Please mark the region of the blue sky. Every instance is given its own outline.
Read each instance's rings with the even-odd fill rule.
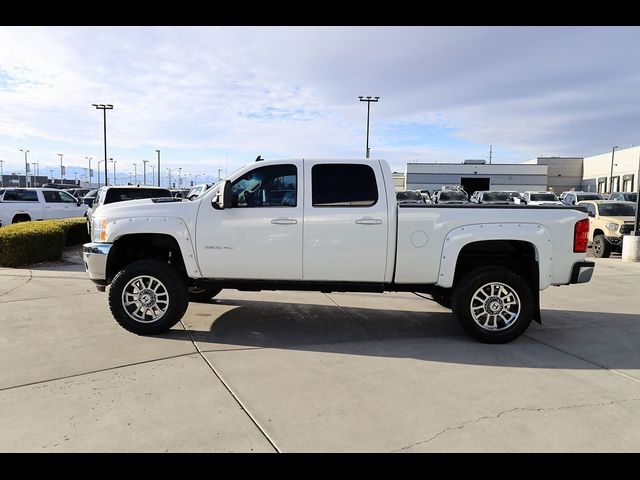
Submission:
[[[85,177],[86,157],[103,158],[101,113],[91,103],[112,103],[115,110],[107,112],[109,157],[115,158],[119,182],[128,180],[135,167],[140,175],[143,160],[156,160],[155,148],[161,150],[163,182],[170,167],[209,181],[254,160],[258,154],[265,158],[355,158],[365,156],[366,104],[358,101],[360,95],[381,96],[371,107],[370,156],[387,159],[395,170],[403,171],[407,161],[460,162],[469,158],[487,158],[492,143],[494,163],[517,162],[544,155],[586,156],[608,151],[612,145],[637,145],[640,116],[640,29],[619,27],[0,27],[0,155],[5,172],[24,171],[23,149],[30,149],[29,162],[39,162],[41,174],[59,175],[59,152],[70,176]]]

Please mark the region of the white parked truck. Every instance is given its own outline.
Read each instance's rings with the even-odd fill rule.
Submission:
[[[103,290],[109,286],[108,298],[112,314],[122,327],[137,334],[156,334],[168,330],[182,318],[190,301],[208,301],[224,288],[243,290],[289,290],[382,292],[399,291],[428,293],[441,305],[450,305],[466,331],[476,339],[490,343],[505,343],[521,335],[533,319],[540,321],[538,291],[549,287],[590,281],[595,263],[585,260],[589,222],[583,207],[546,207],[463,205],[397,205],[391,170],[383,160],[306,160],[262,161],[244,167],[193,201],[169,198],[137,200],[105,206],[93,220],[92,241],[83,247],[85,264],[90,278]]]
[[[2,188],[0,192],[0,226],[5,226],[9,224],[27,221],[77,217],[82,217],[86,211],[88,207],[67,192],[51,188]]]

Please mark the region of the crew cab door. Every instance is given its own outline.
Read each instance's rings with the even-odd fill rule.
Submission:
[[[328,161],[305,161],[305,194],[303,248],[303,279],[308,280],[384,282],[387,255],[388,210],[381,166],[377,161],[332,162]]]
[[[303,225],[302,160],[277,164],[261,164],[232,181],[232,206],[223,210],[215,210],[211,203],[211,194],[204,197],[198,211],[196,230],[196,247],[199,265],[204,278],[291,280],[302,280],[302,229]]]

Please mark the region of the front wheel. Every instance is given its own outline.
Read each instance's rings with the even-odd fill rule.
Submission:
[[[492,267],[479,269],[469,272],[461,281],[455,289],[452,298],[452,306],[462,326],[469,335],[484,343],[506,343],[522,335],[528,327],[532,319],[534,311],[534,297],[529,286],[523,277],[512,271],[502,267]]]
[[[128,331],[142,335],[165,333],[182,318],[188,306],[188,292],[186,279],[170,264],[156,260],[141,260],[124,267],[114,278],[109,289],[109,305],[112,313],[117,322]]]
[[[611,245],[607,241],[603,235],[596,235],[593,240],[593,253],[596,258],[606,258],[610,257],[611,251],[612,250]]]

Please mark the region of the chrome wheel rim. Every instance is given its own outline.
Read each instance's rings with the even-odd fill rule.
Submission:
[[[138,322],[143,323],[152,323],[158,320],[165,314],[169,307],[169,295],[167,289],[164,284],[155,277],[147,276],[137,276],[128,282],[123,290],[122,297],[122,304],[129,317]]]
[[[594,254],[599,255],[601,251],[602,247],[602,245],[600,239],[598,239],[594,241],[593,246]]]
[[[492,282],[484,285],[477,289],[471,298],[470,311],[474,322],[480,327],[485,330],[494,332],[504,330],[510,327],[516,321],[519,316],[521,308],[521,303],[519,297],[513,288],[503,283],[497,282]]]

